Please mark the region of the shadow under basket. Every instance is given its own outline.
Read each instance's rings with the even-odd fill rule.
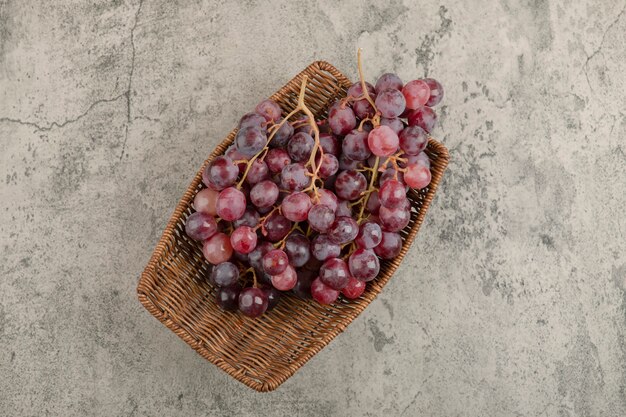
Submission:
[[[222,154],[233,141],[237,130],[233,130],[204,163],[179,202],[141,277],[137,288],[139,300],[149,312],[179,336],[201,355],[239,381],[258,391],[266,392],[276,389],[341,332],[367,307],[382,290],[402,261],[417,233],[449,160],[447,148],[431,138],[426,150],[431,162],[432,181],[428,187],[419,191],[411,190],[407,196],[412,206],[410,224],[401,232],[404,242],[399,256],[389,261],[382,261],[379,276],[368,284],[365,293],[357,300],[347,300],[341,297],[334,304],[326,306],[311,300],[302,300],[294,296],[285,294],[276,308],[256,319],[247,318],[240,313],[222,312],[215,303],[215,287],[208,282],[209,263],[203,259],[201,244],[188,238],[184,231],[185,221],[192,212],[192,202],[195,195],[202,187],[201,174],[205,166],[215,157]],[[334,67],[322,60],[310,65],[271,97],[280,105],[285,113],[295,109],[303,75],[309,76],[305,102],[317,118],[326,116],[325,111],[332,102],[344,96],[351,82]]]

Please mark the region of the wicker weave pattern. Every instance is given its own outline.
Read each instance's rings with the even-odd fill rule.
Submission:
[[[403,259],[416,235],[448,162],[448,150],[432,138],[426,151],[431,161],[432,181],[429,187],[418,192],[411,191],[408,196],[413,208],[410,225],[402,232],[404,243],[400,254],[395,260],[382,262],[379,278],[367,284],[367,290],[360,299],[353,301],[340,300],[334,305],[326,306],[292,297],[284,297],[274,310],[257,319],[249,319],[239,313],[222,313],[214,302],[215,289],[206,279],[208,264],[203,258],[200,244],[188,238],[184,231],[185,220],[192,212],[191,205],[196,192],[202,188],[201,171],[216,156],[222,154],[233,141],[236,132],[234,129],[204,163],[178,204],[142,275],[137,288],[139,299],[146,309],[173,331],[201,355],[241,382],[258,391],[273,391],[341,332],[381,291]],[[316,117],[324,116],[324,111],[334,100],[345,95],[351,82],[330,64],[320,61],[313,63],[272,96],[287,113],[297,105],[297,96],[304,73],[309,77],[305,101]]]

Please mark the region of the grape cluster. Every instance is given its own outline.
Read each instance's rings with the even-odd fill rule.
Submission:
[[[396,74],[383,74],[374,86],[362,80],[349,88],[347,97],[332,104],[328,110],[328,119],[315,121],[303,100],[306,77],[303,83],[298,107],[284,118],[280,106],[272,100],[264,100],[251,112],[241,118],[234,144],[209,164],[203,172],[202,179],[206,187],[197,193],[193,202],[194,212],[186,219],[185,230],[190,238],[203,242],[203,255],[213,266],[208,280],[217,287],[216,303],[225,311],[241,311],[245,316],[256,317],[273,308],[284,291],[325,304],[334,303],[341,293],[347,299],[357,299],[365,291],[366,283],[378,277],[381,260],[392,259],[400,253],[402,242],[399,232],[409,224],[411,206],[406,196],[408,187],[420,189],[429,185],[431,179],[430,162],[424,151],[437,118],[432,108],[442,100],[443,88],[435,79],[414,80],[404,84]]]

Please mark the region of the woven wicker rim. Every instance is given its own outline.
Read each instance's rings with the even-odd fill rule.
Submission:
[[[215,316],[205,304],[209,290],[195,279],[190,277],[204,274],[197,259],[187,253],[187,249],[182,249],[180,226],[190,209],[194,196],[201,187],[201,174],[207,164],[215,157],[222,154],[232,142],[236,132],[235,128],[203,164],[176,207],[140,279],[137,289],[139,300],[145,308],[205,358],[241,382],[258,391],[265,392],[274,390],[347,327],[380,292],[401,263],[417,233],[448,163],[449,157],[447,149],[434,139],[430,139],[426,152],[431,160],[432,183],[426,190],[409,192],[408,196],[414,207],[419,207],[412,215],[410,229],[405,229],[404,242],[399,256],[390,261],[385,261],[378,278],[368,284],[368,289],[359,300],[338,302],[337,305],[322,307],[311,301],[290,300],[282,312],[279,307],[266,315],[274,315],[267,327],[280,327],[280,320],[286,320],[289,307],[303,309],[315,319],[325,321],[310,332],[313,332],[332,320],[332,328],[324,327],[322,332],[312,340],[306,339],[294,329],[282,327],[276,331],[285,332],[288,344],[286,349],[297,348],[298,352],[292,362],[280,364],[266,360],[263,355],[254,353],[262,347],[264,339],[249,341],[246,347],[253,346],[243,359],[235,347],[231,351],[221,347],[229,341],[224,335],[210,332],[196,322]],[[305,101],[318,116],[330,101],[344,95],[351,82],[333,66],[323,61],[315,61],[271,97],[282,105],[285,111],[296,106],[296,98],[294,92],[298,91],[304,74],[310,77]],[[234,327],[250,324],[238,314],[222,313],[220,320]],[[193,306],[182,305],[180,300],[189,300],[193,295]],[[182,254],[185,264],[175,264],[173,260]],[[167,287],[163,289],[163,274],[168,277]],[[273,367],[280,371],[267,371]],[[303,327],[313,322],[307,321]]]

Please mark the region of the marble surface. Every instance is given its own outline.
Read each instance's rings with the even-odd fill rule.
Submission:
[[[0,1],[0,416],[164,415],[259,416],[626,416],[626,146],[626,5],[625,1],[517,0],[483,1],[318,1],[253,2],[144,0],[140,1]],[[204,360],[139,306],[135,285],[173,208],[200,163],[245,112],[316,58],[327,60],[354,78],[357,46],[364,49],[365,71],[371,80],[384,71],[395,71],[406,79],[428,75],[439,79],[447,89],[437,135],[449,148],[453,159],[410,255],[381,296],[340,336],[273,394],[256,394]]]

